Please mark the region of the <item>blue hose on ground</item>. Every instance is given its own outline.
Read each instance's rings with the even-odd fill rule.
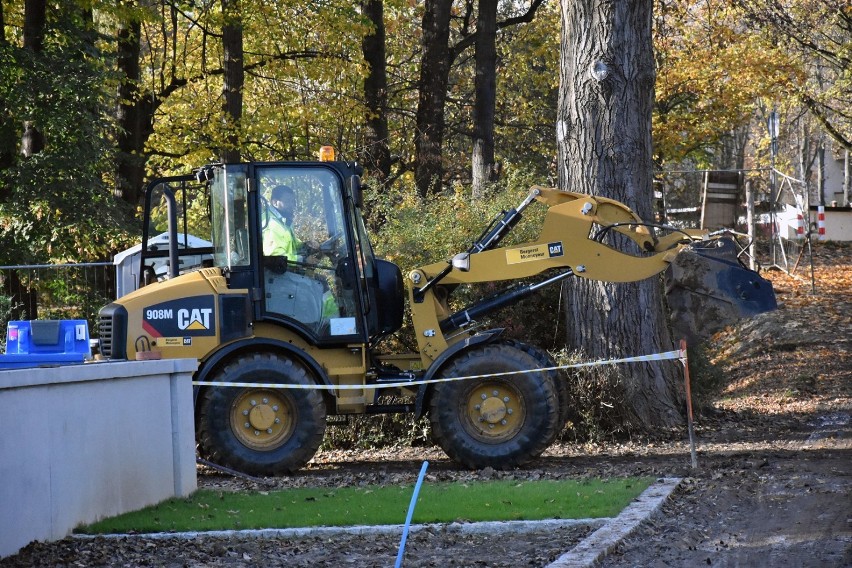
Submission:
[[[416,483],[410,503],[402,535],[400,546],[395,565],[395,568],[401,568],[405,545],[407,538],[411,521],[419,492],[423,480],[425,476],[428,465],[428,461],[424,461]]]

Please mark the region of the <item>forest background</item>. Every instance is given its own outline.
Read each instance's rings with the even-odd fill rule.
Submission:
[[[572,4],[601,4],[600,0],[392,0],[332,1],[2,0],[0,8],[0,265],[104,261],[139,241],[141,196],[146,179],[185,172],[212,161],[314,159],[321,144],[334,145],[339,158],[363,163],[368,190],[366,208],[378,253],[406,269],[463,251],[495,213],[519,203],[530,185],[558,185],[557,136],[561,58],[565,57],[566,10]],[[771,165],[814,185],[819,156],[852,150],[852,4],[847,0],[653,0],[655,82],[653,113],[654,164],[658,172],[704,169],[763,169]],[[556,322],[543,323],[536,313],[561,310],[559,293],[542,296],[536,309],[515,310],[509,319],[510,332],[544,338],[544,347],[561,348],[566,342]],[[766,122],[772,111],[780,113],[779,151],[772,156]],[[200,235],[204,237],[204,210],[194,211]],[[529,223],[518,238],[530,237],[537,224]]]

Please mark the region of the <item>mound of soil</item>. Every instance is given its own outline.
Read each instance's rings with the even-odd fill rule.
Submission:
[[[529,467],[511,472],[460,470],[435,448],[399,448],[365,451],[321,451],[300,475],[257,482],[228,476],[200,467],[198,486],[230,490],[320,486],[414,483],[423,460],[431,461],[426,481],[499,478],[526,479],[631,476],[683,477],[683,482],[659,513],[621,543],[604,560],[602,566],[852,566],[852,478],[852,357],[852,246],[815,243],[813,277],[806,261],[792,277],[778,270],[765,271],[777,291],[781,308],[717,333],[708,349],[725,377],[713,398],[702,405],[695,424],[698,468],[692,468],[686,428],[613,444],[557,444]],[[120,540],[91,539],[30,544],[16,556],[0,560],[0,566],[392,566],[399,546],[399,536],[338,536],[269,540],[153,540],[139,536]],[[409,536],[404,566],[546,566],[570,548],[589,531],[580,528],[554,532],[490,536],[427,531]]]

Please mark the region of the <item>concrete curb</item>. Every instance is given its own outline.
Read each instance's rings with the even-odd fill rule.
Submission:
[[[353,535],[401,535],[405,525],[357,525],[345,527],[313,527],[281,529],[233,530],[211,531],[92,535],[82,534],[71,535],[78,539],[106,538],[107,539],[142,538],[154,540],[175,539],[192,540],[198,538],[224,538],[242,540],[273,538],[295,538],[319,536],[331,536],[344,534]],[[465,534],[489,534],[524,533],[580,526],[602,527],[606,523],[614,520],[609,518],[596,518],[592,519],[556,519],[537,521],[508,521],[465,523],[442,523],[414,524],[409,526],[410,533],[426,530]]]
[[[547,568],[585,568],[593,565],[610,553],[621,540],[625,538],[637,528],[640,523],[649,518],[660,509],[662,505],[682,480],[678,478],[662,478],[643,492],[631,505],[626,508],[616,517],[597,530],[572,549],[547,566]]]

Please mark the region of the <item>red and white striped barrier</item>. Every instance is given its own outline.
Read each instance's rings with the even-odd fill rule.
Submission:
[[[803,239],[805,235],[805,226],[803,214],[800,210],[797,214],[796,237],[798,239]]]
[[[825,240],[825,208],[823,205],[819,205],[818,208],[817,220],[818,236],[818,240]]]

